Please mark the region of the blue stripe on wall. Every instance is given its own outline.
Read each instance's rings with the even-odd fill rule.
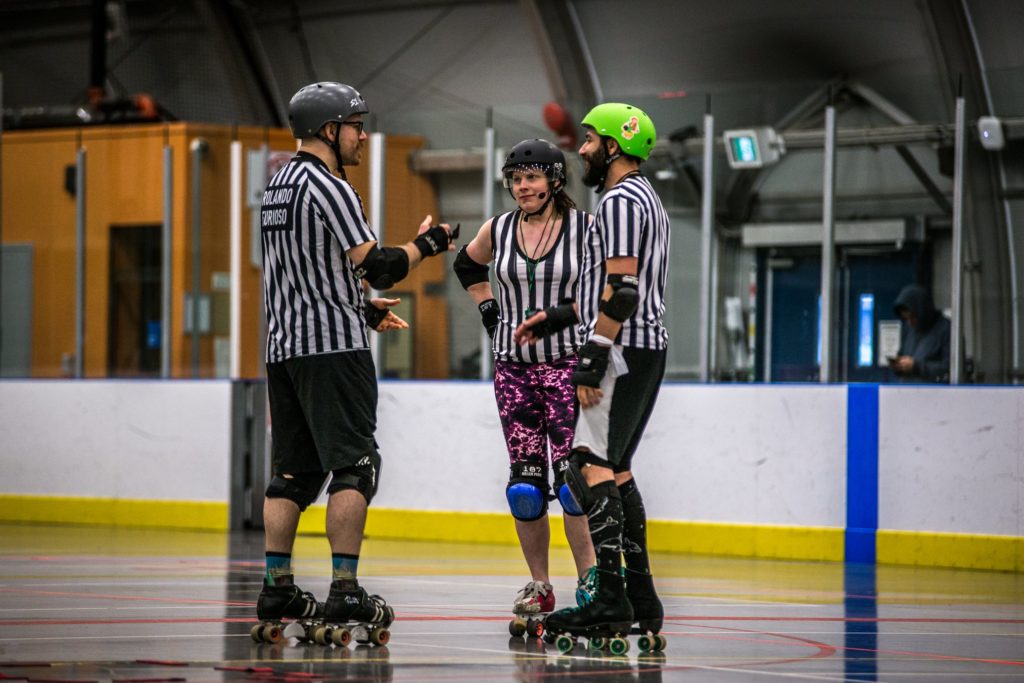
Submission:
[[[876,535],[878,520],[878,385],[861,384],[848,386],[847,419],[847,516],[845,538],[845,558],[847,562],[875,563],[876,559]]]

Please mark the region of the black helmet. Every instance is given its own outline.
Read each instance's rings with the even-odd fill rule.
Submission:
[[[365,114],[369,111],[363,98],[358,91],[348,85],[335,82],[320,82],[304,86],[290,99],[288,111],[290,124],[294,137],[302,139],[315,136],[323,125],[330,121],[343,121],[355,114]]]
[[[515,168],[534,166],[541,168],[552,182],[559,181],[565,182],[565,168],[566,164],[563,152],[551,142],[541,139],[530,139],[522,141],[511,148],[502,167],[505,188],[508,188],[512,172]]]

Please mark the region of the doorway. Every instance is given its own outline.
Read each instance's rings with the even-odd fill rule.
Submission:
[[[898,319],[892,309],[900,290],[910,283],[930,283],[923,247],[917,244],[899,249],[891,247],[848,246],[837,248],[833,332],[833,377],[840,382],[885,382],[893,380],[885,356],[893,351],[889,346],[894,325],[898,335]],[[767,307],[759,353],[764,360],[764,379],[773,382],[818,382],[820,378],[820,352],[821,326],[820,316],[821,258],[820,249],[795,249],[773,249],[762,261],[765,265],[765,301]]]
[[[161,361],[162,317],[161,304],[162,283],[161,260],[162,255],[161,226],[157,225],[112,226],[110,230],[110,257],[108,339],[108,376],[113,377],[156,377],[160,375]]]

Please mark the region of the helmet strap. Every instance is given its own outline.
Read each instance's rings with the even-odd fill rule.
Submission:
[[[334,140],[332,141],[324,135],[322,131],[326,128],[326,125],[314,136],[329,147],[333,153],[335,157],[337,165],[337,172],[342,179],[347,179],[343,166],[342,158],[340,148],[340,139],[341,127],[339,123]]]

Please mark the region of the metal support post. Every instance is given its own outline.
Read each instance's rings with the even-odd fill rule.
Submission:
[[[78,148],[76,158],[76,178],[75,182],[76,194],[76,307],[74,377],[79,378],[84,378],[85,328],[86,244],[86,174],[87,152],[83,147]]]
[[[963,236],[965,152],[965,100],[960,91],[956,100],[954,146],[954,169],[951,270],[951,304],[952,312],[950,346],[950,383],[955,385],[961,382],[962,365],[961,360],[961,343],[963,323],[962,312]]]
[[[835,219],[834,215],[835,193],[836,136],[835,108],[831,102],[831,93],[825,111],[825,134],[823,160],[822,237],[821,277],[820,344],[820,383],[828,383],[832,381],[832,308],[834,272]]]
[[[163,215],[161,261],[161,378],[171,377],[171,339],[172,317],[172,255],[173,233],[173,148],[168,144],[163,150]]]
[[[483,175],[484,179],[483,198],[483,221],[487,221],[494,215],[495,197],[494,191],[495,179],[495,133],[493,125],[493,109],[488,107],[486,115],[486,125],[484,143],[485,149]],[[480,379],[487,380],[491,375],[492,351],[491,339],[485,330],[481,329],[480,340]]]
[[[385,245],[384,217],[385,170],[385,137],[383,133],[376,132],[369,135],[369,222],[372,228],[376,230],[378,244]],[[381,335],[371,331],[369,335],[371,353],[378,378],[383,377],[383,365],[381,361]],[[371,290],[371,298],[378,296],[377,290]]]
[[[700,374],[700,381],[705,383],[711,380],[711,365],[710,361],[712,332],[711,328],[713,292],[711,287],[712,275],[712,248],[715,186],[713,171],[714,141],[714,118],[710,112],[710,97],[707,112],[704,117],[704,143],[703,166],[702,203],[700,318],[700,348],[699,352]]]

